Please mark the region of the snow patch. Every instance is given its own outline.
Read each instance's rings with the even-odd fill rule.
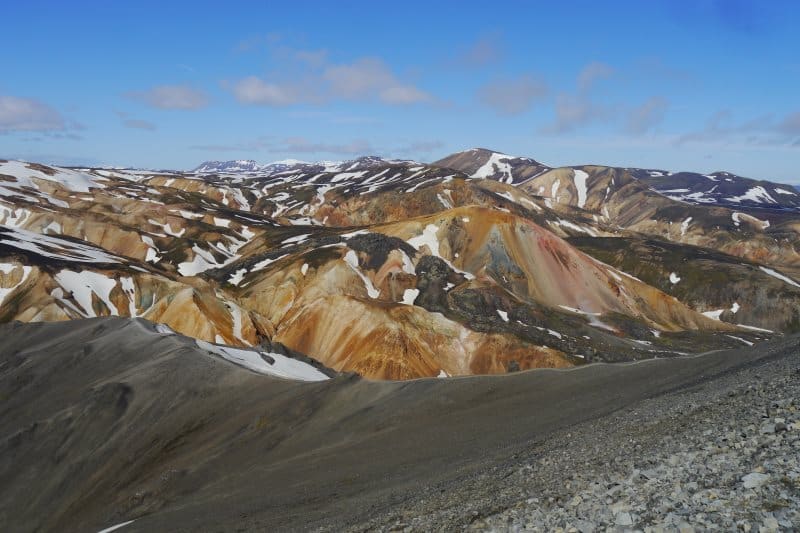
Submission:
[[[509,156],[505,154],[495,152],[491,154],[486,163],[477,170],[471,177],[476,178],[488,178],[498,172],[503,176],[498,180],[505,183],[512,184],[513,182],[512,170],[511,166],[508,162],[509,159],[513,159],[513,156]]]
[[[117,530],[122,528],[134,522],[136,520],[131,520],[129,521],[123,522],[104,529],[100,531],[96,532],[99,533],[110,533]]]
[[[5,244],[20,249],[30,251],[42,256],[52,258],[75,262],[88,263],[121,263],[118,259],[101,249],[69,241],[56,237],[35,233],[18,228],[0,228],[5,230],[0,232],[0,244]]]
[[[141,235],[141,240],[149,247],[146,253],[145,262],[157,262],[160,260],[160,256],[157,254],[158,250],[153,241],[151,237],[146,235]]]
[[[681,236],[685,236],[688,229],[689,225],[691,222],[693,217],[687,217],[681,224]]]
[[[550,198],[557,201],[557,196],[560,184],[560,179],[556,179],[553,183],[551,187],[551,189]]]
[[[233,274],[229,278],[229,282],[233,285],[238,286],[241,282],[248,271],[246,268],[243,268],[238,270]]]
[[[793,286],[800,288],[800,284],[799,284],[790,278],[772,269],[765,267],[761,266],[760,269],[769,275],[787,283]]]
[[[280,242],[285,245],[286,244],[301,243],[305,241],[311,234],[300,234],[283,240],[283,241]]]
[[[749,189],[744,194],[737,196],[727,198],[728,201],[736,202],[738,203],[745,200],[751,201],[755,203],[778,203],[767,191],[763,186],[756,186]]]
[[[20,281],[11,287],[0,287],[0,305],[2,305],[6,297],[10,295],[15,290],[25,282],[32,269],[30,266],[26,266],[16,267],[14,264],[0,263],[0,271],[7,275],[11,273],[16,268],[22,268],[22,275]]]
[[[139,317],[136,305],[135,285],[132,277],[120,277],[120,285],[129,302],[128,305],[128,312],[130,317]]]
[[[718,309],[720,310],[715,310],[702,312],[703,315],[714,320],[715,320],[719,321],[720,319],[721,314],[726,310],[724,309]]]
[[[235,364],[261,374],[299,381],[322,381],[330,378],[309,364],[276,353],[272,353],[241,349],[209,343],[198,339],[196,343],[199,348],[219,356]]]
[[[274,258],[268,258],[261,261],[255,264],[252,269],[252,272],[256,272],[262,270],[267,266],[272,263],[277,261],[287,256],[289,254],[285,254]]]
[[[753,222],[761,226],[761,230],[766,229],[770,227],[770,222],[767,220],[761,220],[751,215],[746,214],[738,212],[733,212],[731,216],[733,221],[736,226],[739,226],[743,218]]]
[[[353,250],[348,250],[343,259],[351,268],[363,281],[368,294],[370,298],[378,298],[380,291],[374,287],[372,281],[359,269],[359,261],[356,252]]]
[[[27,186],[38,190],[39,188],[33,180],[42,180],[54,182],[67,189],[78,192],[90,192],[90,188],[104,188],[104,185],[100,183],[91,175],[82,172],[56,167],[50,167],[42,165],[48,172],[29,167],[27,163],[20,161],[8,161],[0,164],[0,174],[12,175],[17,181],[17,186]],[[3,181],[0,185],[0,195],[4,195],[2,189],[9,186]]]
[[[730,335],[725,335],[728,336],[728,337],[741,342],[749,346],[753,346],[754,343],[741,338],[736,336]]]
[[[420,235],[412,238],[407,241],[410,245],[419,250],[423,246],[428,246],[429,250],[432,255],[439,256],[439,243],[437,233],[439,227],[433,224],[428,224]]]
[[[417,289],[405,289],[403,296],[402,303],[406,305],[413,305],[416,298],[419,294],[420,291]]]
[[[586,184],[588,175],[585,171],[574,169],[574,183],[577,189],[578,195],[578,207],[582,209],[585,205],[587,197],[587,188]]]
[[[461,270],[454,266],[451,262],[440,255],[438,235],[437,237],[438,227],[434,224],[428,224],[424,229],[422,234],[412,238],[407,241],[410,245],[419,250],[424,246],[427,246],[431,254],[442,259],[451,268],[455,271],[463,275],[470,280],[475,279],[474,275],[468,272]]]
[[[119,316],[119,312],[115,305],[110,301],[110,292],[116,285],[116,281],[96,272],[85,270],[81,272],[76,272],[68,270],[62,270],[53,277],[65,291],[71,293],[76,302],[83,308],[83,314],[86,318],[99,316],[94,312],[92,295],[96,295],[105,305],[113,316]]]

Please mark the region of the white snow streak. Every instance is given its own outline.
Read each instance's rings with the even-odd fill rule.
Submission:
[[[221,346],[197,339],[196,341],[197,347],[219,356],[233,363],[258,373],[288,379],[303,381],[322,381],[330,378],[309,364],[275,353],[262,352],[235,348],[227,346]],[[270,364],[269,359],[275,360]]]
[[[587,188],[586,184],[588,175],[585,171],[574,169],[574,183],[577,189],[578,195],[578,207],[582,209],[585,205],[587,197]]]
[[[785,282],[793,286],[800,288],[800,284],[799,284],[790,278],[772,269],[765,267],[761,266],[760,269],[769,275]]]

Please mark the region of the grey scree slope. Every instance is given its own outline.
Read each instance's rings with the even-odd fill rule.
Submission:
[[[693,358],[661,359],[622,365],[594,365],[571,371],[541,370],[498,376],[374,383],[348,374],[320,383],[291,382],[258,375],[201,351],[186,336],[158,334],[150,323],[139,319],[95,319],[56,323],[0,325],[0,525],[6,531],[52,530],[89,532],[136,518],[121,531],[198,531],[329,529],[384,527],[415,514],[429,520],[410,527],[429,528],[480,525],[482,517],[504,511],[522,495],[501,490],[506,477],[545,452],[556,438],[566,450],[584,434],[600,440],[627,441],[638,435],[630,425],[607,423],[622,412],[662,401],[664,413],[690,395],[693,402],[715,397],[718,388],[772,372],[796,374],[800,337],[786,337],[749,349],[716,352]]]

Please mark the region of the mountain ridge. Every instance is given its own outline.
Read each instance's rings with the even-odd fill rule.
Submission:
[[[276,343],[338,371],[353,371],[378,379],[497,373],[540,367],[569,367],[593,361],[637,360],[760,342],[772,335],[800,330],[800,252],[791,245],[800,231],[800,217],[791,210],[692,204],[670,198],[636,177],[636,170],[590,165],[550,168],[532,159],[472,148],[435,165],[367,156],[337,163],[280,162],[288,166],[265,171],[195,172],[89,168],[77,170],[13,161],[0,161],[0,321],[66,320],[96,316],[141,316],[204,342],[245,348]],[[694,290],[716,270],[746,276],[756,291],[722,278],[717,292]],[[634,243],[644,254],[631,258],[609,243]],[[682,256],[683,263],[667,259],[664,250]]]

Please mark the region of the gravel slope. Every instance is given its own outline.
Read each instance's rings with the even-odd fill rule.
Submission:
[[[792,341],[780,341],[763,349],[771,355],[712,379],[683,387],[622,409],[610,415],[554,433],[530,445],[509,460],[427,499],[354,528],[411,531],[466,529],[478,531],[682,531],[793,531],[800,528],[800,354]]]
[[[692,499],[701,490],[718,490],[717,498],[752,516],[729,520],[749,520],[755,526],[791,523],[797,516],[796,462],[778,460],[797,448],[795,406],[786,399],[796,397],[799,337],[784,338],[747,350],[717,352],[690,359],[662,359],[624,365],[594,365],[571,371],[532,371],[507,376],[377,383],[346,375],[321,383],[292,383],[255,374],[202,352],[188,338],[159,335],[143,320],[99,319],[53,324],[0,324],[0,486],[14,488],[0,493],[0,530],[91,531],[134,520],[120,531],[341,530],[408,528],[415,530],[556,528],[592,524],[600,528],[629,520],[636,527],[665,520],[700,524],[699,519],[727,523],[704,506],[711,494]],[[696,467],[705,447],[741,446],[718,457],[720,477]],[[747,473],[766,473],[770,478],[752,494],[737,485]],[[777,402],[781,407],[769,416],[776,433],[760,433],[765,405]]]

